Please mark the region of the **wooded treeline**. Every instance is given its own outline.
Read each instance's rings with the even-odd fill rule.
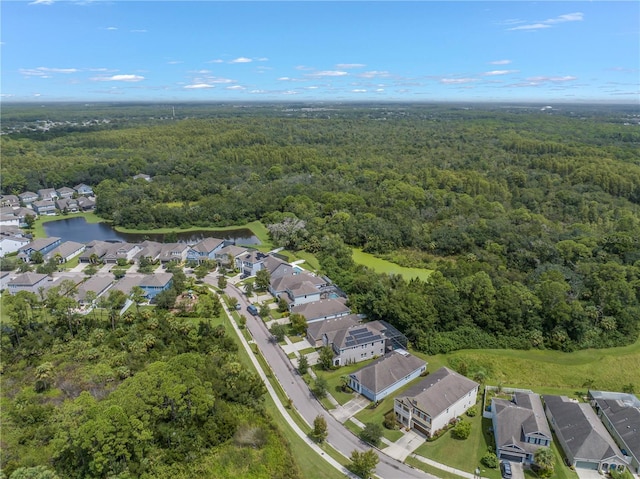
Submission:
[[[273,225],[292,217],[302,222],[277,240],[290,249],[304,249],[321,256],[325,271],[348,292],[354,307],[372,318],[386,319],[404,330],[418,349],[432,353],[467,347],[548,347],[566,350],[627,344],[638,337],[640,282],[640,139],[639,125],[624,124],[625,113],[614,110],[544,111],[416,106],[330,107],[305,119],[301,112],[256,109],[252,114],[181,121],[93,132],[49,134],[40,142],[36,135],[2,136],[4,192],[12,192],[84,182],[96,186],[98,214],[118,225],[134,228],[231,225],[257,220]],[[372,275],[351,263],[346,246],[362,248],[407,266],[420,266],[437,270],[428,284]],[[154,177],[151,183],[130,178],[141,171]]]
[[[2,356],[2,449],[0,472],[1,477],[84,478],[163,478],[170,479],[200,477],[299,478],[300,471],[285,439],[264,407],[265,386],[259,376],[244,364],[238,354],[236,341],[228,336],[218,317],[184,318],[161,309],[132,308],[120,318],[119,312],[126,297],[118,291],[110,293],[102,308],[83,315],[77,312],[77,303],[56,286],[43,298],[24,290],[13,296],[3,295]],[[209,297],[204,287],[198,298]],[[39,474],[30,468],[39,467]]]

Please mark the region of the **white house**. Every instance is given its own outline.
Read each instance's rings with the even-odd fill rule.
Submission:
[[[397,421],[403,425],[429,436],[445,427],[452,420],[459,416],[476,403],[479,384],[446,367],[442,367],[394,399],[394,410]]]
[[[3,257],[7,254],[11,253],[16,252],[21,248],[29,244],[30,240],[24,237],[0,235],[0,257]]]
[[[33,273],[29,272],[20,275],[8,282],[8,287],[10,294],[14,295],[21,291],[26,291],[34,293],[38,293],[39,287],[47,287],[51,284],[50,279],[46,274]]]
[[[379,401],[419,376],[426,371],[427,363],[420,359],[406,352],[393,351],[349,375],[349,387],[372,401]]]

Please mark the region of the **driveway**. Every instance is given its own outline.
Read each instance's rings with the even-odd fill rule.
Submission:
[[[524,479],[525,477],[523,464],[518,462],[510,462],[512,471],[512,479]]]
[[[600,474],[597,470],[593,470],[580,468],[576,468],[575,471],[580,479],[603,479],[604,476]]]
[[[346,422],[350,418],[369,405],[370,401],[363,396],[359,395],[357,397],[349,401],[343,405],[336,408],[330,411],[335,418],[342,423]]]

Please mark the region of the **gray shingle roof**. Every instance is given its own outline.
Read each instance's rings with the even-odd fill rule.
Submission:
[[[618,397],[612,398],[606,395],[600,397],[596,397],[597,404],[622,440],[628,453],[632,454],[637,460],[640,460],[640,406],[637,405],[639,401],[635,396],[625,394]]]
[[[434,418],[438,416],[452,405],[479,386],[479,384],[446,367],[442,367],[418,383],[407,390],[398,398],[408,405],[415,404],[418,408]]]
[[[28,272],[20,275],[15,278],[8,283],[9,285],[18,286],[32,286],[38,283],[44,279],[47,278],[47,274],[42,274],[36,273]]]
[[[321,339],[323,334],[327,334],[331,342],[333,342],[333,337],[336,332],[350,327],[359,323],[360,319],[358,316],[350,314],[345,316],[315,322],[308,325],[307,331],[307,335],[311,340],[316,341]]]
[[[357,379],[362,386],[377,394],[383,391],[408,375],[426,365],[426,362],[410,354],[403,354],[393,351],[355,372],[350,375]]]
[[[208,237],[199,242],[192,246],[193,250],[200,253],[209,253],[224,243],[224,240],[211,237]]]
[[[316,301],[299,305],[293,307],[291,312],[301,314],[309,321],[317,320],[324,317],[342,313],[349,313],[350,309],[345,305],[343,301],[336,299],[326,299],[324,300]]]
[[[588,403],[579,403],[571,400],[564,396],[543,395],[546,408],[550,411],[555,423],[555,433],[561,435],[572,456],[576,459],[583,460],[600,461],[617,455],[620,461],[624,461],[619,449],[594,411]]]
[[[545,416],[543,407],[539,395],[532,393],[514,393],[514,402],[498,398],[493,398],[492,405],[495,410],[497,428],[494,432],[497,446],[502,447],[513,445],[530,453],[534,452],[541,446],[524,441],[524,434],[540,433],[551,439],[552,435]]]

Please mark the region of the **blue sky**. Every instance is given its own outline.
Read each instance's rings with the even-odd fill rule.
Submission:
[[[536,101],[547,102],[600,101],[638,103],[640,98],[640,1],[555,2],[501,1],[326,2],[102,1],[1,1],[1,93],[3,101],[131,101],[142,100],[179,101],[311,101],[439,101]]]

